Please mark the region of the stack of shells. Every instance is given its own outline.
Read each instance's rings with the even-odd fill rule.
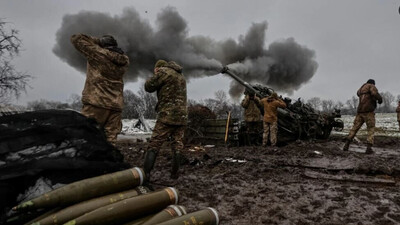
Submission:
[[[66,185],[35,198],[17,205],[13,209],[18,215],[8,221],[16,220],[24,215],[34,212],[43,212],[43,214],[23,224],[30,225],[98,225],[102,224],[113,225],[153,225],[157,224],[168,225],[182,224],[189,225],[195,224],[212,225],[219,225],[219,217],[217,211],[212,208],[208,208],[187,214],[186,207],[178,205],[179,197],[179,193],[175,188],[171,187],[166,188],[152,192],[146,186],[141,186],[146,177],[143,169],[136,167],[130,169],[82,180]]]

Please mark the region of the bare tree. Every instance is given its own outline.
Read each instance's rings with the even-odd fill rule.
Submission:
[[[77,111],[81,111],[83,105],[81,100],[81,96],[77,94],[71,94],[71,95],[67,101],[69,104],[70,108],[75,110]]]
[[[382,92],[380,93],[382,97],[382,103],[380,107],[379,107],[377,111],[380,112],[389,113],[387,112],[392,112],[394,109],[392,105],[395,101],[395,96],[389,92],[387,90],[386,92]]]
[[[215,97],[216,104],[214,113],[215,112],[217,116],[217,117],[222,118],[226,117],[226,112],[230,110],[228,104],[228,100],[227,95],[224,90],[219,90],[214,93]]]
[[[229,106],[229,110],[231,111],[231,117],[234,118],[242,118],[242,117],[244,113],[244,109],[241,105],[237,103],[234,103]]]
[[[14,97],[18,98],[23,90],[25,92],[29,81],[32,77],[28,74],[17,71],[11,63],[12,59],[19,53],[21,46],[21,41],[18,37],[18,30],[11,28],[11,29],[6,27],[7,23],[0,19],[0,103],[8,103]]]
[[[69,109],[70,107],[68,103],[62,103],[64,102],[45,100],[46,99],[42,99],[33,101],[27,103],[27,109],[30,110],[40,110],[57,109]]]
[[[311,105],[310,106],[316,110],[320,110],[321,108],[322,101],[321,100],[319,97],[314,97],[312,98],[308,100],[307,99],[307,104]]]
[[[352,114],[355,114],[357,110],[359,100],[356,96],[352,96],[352,98],[346,101],[346,105],[348,108],[348,112]]]
[[[332,100],[322,100],[322,111],[325,112],[329,112],[333,111],[334,107],[334,101]]]
[[[344,107],[344,103],[340,101],[338,101],[334,104],[334,108],[336,109],[340,109],[340,110]]]
[[[138,92],[138,95],[140,100],[138,103],[138,113],[143,115],[146,119],[155,119],[157,115],[155,109],[155,107],[157,103],[157,98],[155,93],[149,93],[145,91],[143,87],[141,87]]]
[[[194,106],[198,104],[199,104],[199,102],[193,99],[188,99],[187,101],[187,105],[190,106]]]
[[[217,100],[210,98],[202,100],[199,102],[202,106],[203,105],[208,108],[213,112],[215,113],[218,109],[216,108],[218,108],[218,104]]]
[[[125,90],[124,93],[124,105],[122,113],[122,118],[139,118],[139,110],[140,112],[139,107],[141,105],[143,105],[142,101],[136,94],[129,90]]]

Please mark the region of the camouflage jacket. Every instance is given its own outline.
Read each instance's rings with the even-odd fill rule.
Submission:
[[[374,112],[377,106],[377,101],[382,104],[382,98],[374,84],[365,83],[357,92],[357,96],[359,97],[359,104],[357,109],[357,113],[361,113]]]
[[[187,98],[186,81],[184,76],[182,73],[182,67],[172,61],[168,62],[168,66],[163,67],[159,67],[153,76],[148,79],[145,83],[145,90],[148,92],[153,92],[157,91],[157,95],[158,101],[156,107],[157,116],[157,120],[166,124],[175,125],[187,125]]]
[[[244,117],[246,122],[253,122],[260,121],[261,119],[261,113],[259,107],[261,107],[261,103],[259,98],[256,96],[255,95],[254,99],[250,99],[249,95],[246,95],[244,99],[242,100],[241,105],[245,110],[244,111]]]
[[[87,75],[85,85],[82,94],[82,103],[113,110],[122,111],[123,105],[123,89],[124,85],[123,80],[123,74],[127,71],[129,63],[129,58],[124,54],[120,54],[106,49],[99,46],[99,39],[97,38],[82,34],[76,34],[71,36],[71,41],[75,48],[85,56],[87,60]]]
[[[264,109],[264,122],[272,123],[273,122],[277,122],[278,118],[278,114],[277,109],[280,108],[286,108],[286,104],[283,100],[270,97],[266,97],[261,100],[261,104],[263,105]]]

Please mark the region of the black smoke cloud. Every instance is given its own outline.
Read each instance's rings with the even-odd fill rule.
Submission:
[[[71,35],[77,33],[83,33],[95,36],[101,36],[105,34],[112,34],[118,41],[119,45],[129,57],[132,62],[125,80],[134,82],[140,77],[146,78],[153,71],[154,63],[159,59],[172,60],[183,66],[185,77],[192,78],[218,74],[223,65],[228,65],[231,70],[248,82],[259,83],[290,94],[301,87],[301,85],[309,81],[317,70],[318,65],[315,59],[315,52],[295,42],[293,38],[278,41],[273,43],[266,49],[265,44],[265,35],[267,28],[266,22],[252,24],[247,33],[236,40],[231,38],[221,41],[217,41],[205,36],[188,36],[188,24],[179,14],[174,7],[167,7],[158,14],[155,27],[152,27],[148,21],[142,19],[137,11],[133,8],[126,8],[121,15],[112,16],[106,13],[83,11],[73,15],[65,15],[61,27],[56,34],[56,44],[53,49],[54,53],[64,61],[81,72],[86,72],[86,60],[75,50],[70,42]],[[230,92],[231,96],[237,97],[242,94],[243,89],[233,80]]]

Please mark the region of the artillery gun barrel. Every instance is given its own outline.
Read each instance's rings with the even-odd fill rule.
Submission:
[[[265,97],[267,96],[263,96],[255,89],[248,83],[245,81],[244,81],[236,75],[230,71],[230,70],[226,65],[221,71],[221,73],[226,74],[227,74],[238,82],[247,89],[251,91],[257,95],[257,96],[261,98]]]

